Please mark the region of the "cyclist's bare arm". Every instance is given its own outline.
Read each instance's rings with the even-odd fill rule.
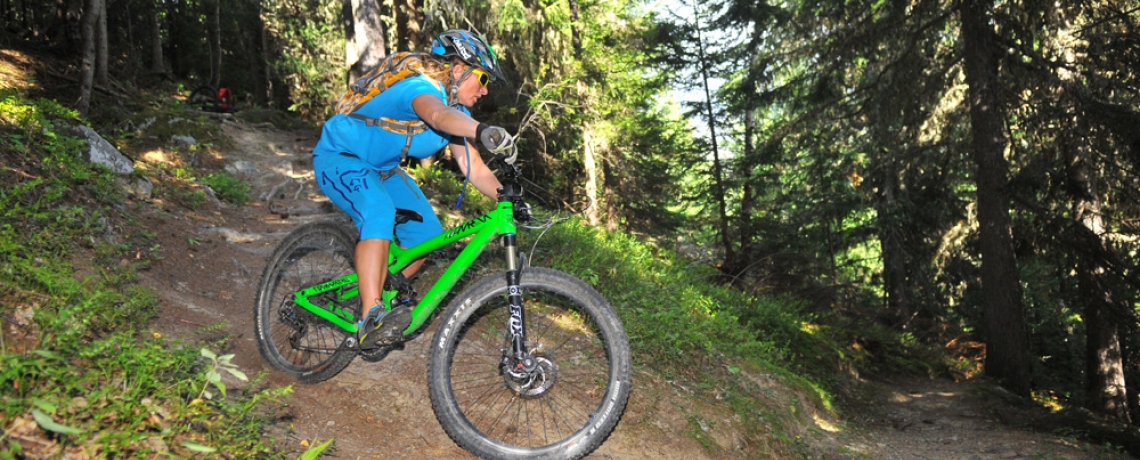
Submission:
[[[413,98],[412,107],[416,114],[430,126],[439,131],[468,138],[475,138],[479,122],[458,110],[447,106],[436,95],[424,94]]]
[[[486,196],[497,199],[498,189],[503,188],[500,182],[486,165],[475,146],[471,144],[469,140],[465,139],[463,144],[450,144],[452,155],[456,160],[460,169],[470,180],[475,187]],[[470,168],[467,162],[467,157],[470,157]]]
[[[413,109],[421,119],[434,129],[465,138],[462,144],[451,144],[452,155],[456,160],[462,172],[469,177],[472,184],[482,193],[492,198],[497,198],[497,190],[502,187],[499,181],[485,164],[474,145],[468,140],[475,137],[479,122],[458,110],[448,107],[436,96],[425,94],[415,97],[412,103]],[[468,155],[471,159],[470,168],[467,162]]]

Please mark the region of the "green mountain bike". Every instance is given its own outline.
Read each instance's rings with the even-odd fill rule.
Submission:
[[[531,209],[524,201],[519,168],[496,159],[503,186],[496,209],[411,248],[390,247],[390,272],[382,298],[381,329],[364,328],[353,262],[356,239],[336,222],[313,222],[295,229],[275,250],[260,279],[254,311],[256,336],[260,353],[269,364],[309,384],[333,378],[358,356],[376,362],[423,330],[436,309],[484,249],[498,238],[506,250],[506,274],[485,277],[470,284],[450,302],[432,339],[427,379],[432,407],[443,428],[459,446],[483,458],[579,459],[599,447],[615,428],[631,392],[631,359],[627,336],[617,314],[594,288],[562,271],[528,266],[517,244],[516,221],[524,224],[532,219]],[[414,260],[470,236],[470,240],[421,299],[400,271]],[[409,211],[398,211],[397,224],[420,217]],[[365,338],[366,330],[381,337]]]

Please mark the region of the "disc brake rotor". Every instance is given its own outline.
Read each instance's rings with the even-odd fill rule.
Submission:
[[[554,362],[543,356],[532,356],[536,363],[534,371],[511,370],[502,373],[507,387],[520,396],[532,398],[541,396],[553,387],[557,379],[558,370]]]

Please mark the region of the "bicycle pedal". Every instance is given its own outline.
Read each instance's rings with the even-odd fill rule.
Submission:
[[[403,305],[394,308],[379,318],[380,322],[373,326],[370,321],[366,328],[367,332],[360,338],[360,348],[365,349],[372,349],[390,345],[401,342],[404,338],[403,332],[411,323],[411,307]]]

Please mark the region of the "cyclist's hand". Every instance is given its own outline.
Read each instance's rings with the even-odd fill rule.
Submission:
[[[513,164],[517,158],[517,148],[513,138],[504,128],[496,126],[491,126],[480,123],[477,129],[476,135],[478,139],[487,150],[496,155],[505,155],[504,161],[508,164]]]

